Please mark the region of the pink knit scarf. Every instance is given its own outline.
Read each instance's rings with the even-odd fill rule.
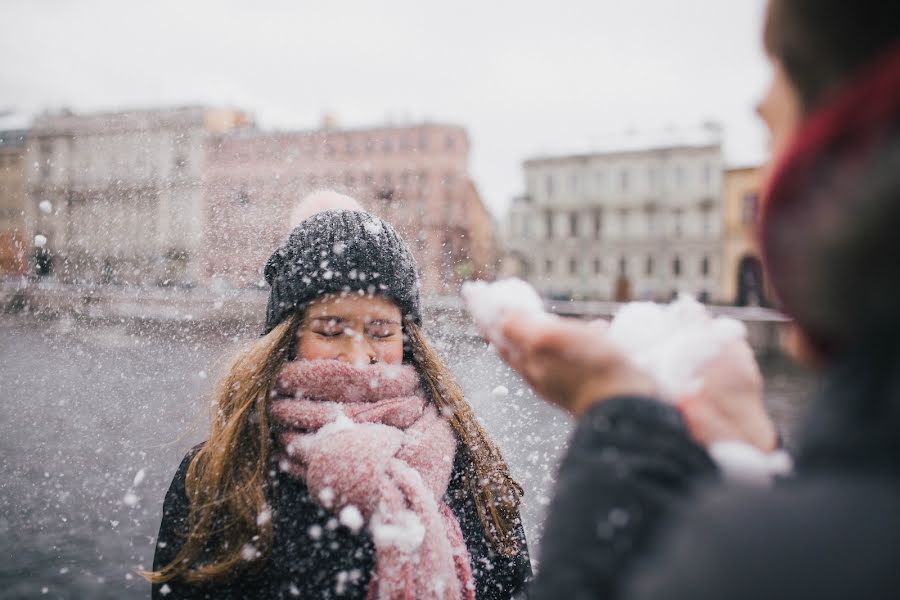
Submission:
[[[300,360],[287,363],[279,375],[270,413],[276,427],[281,468],[305,480],[312,497],[339,516],[341,522],[352,529],[368,526],[376,548],[376,565],[369,591],[370,599],[474,599],[474,584],[469,557],[458,521],[443,500],[452,471],[457,441],[448,423],[424,397],[416,370],[408,365],[372,365],[361,367],[333,360]]]

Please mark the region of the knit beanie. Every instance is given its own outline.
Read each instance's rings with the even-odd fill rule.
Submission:
[[[269,332],[290,315],[322,295],[359,291],[386,297],[397,303],[405,319],[421,325],[420,288],[416,262],[407,244],[386,221],[364,212],[347,210],[327,210],[309,217],[294,229],[285,243],[274,252],[266,263],[264,274],[270,288],[264,334]]]

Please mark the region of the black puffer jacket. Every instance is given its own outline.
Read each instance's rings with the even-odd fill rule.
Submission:
[[[274,538],[271,557],[260,570],[238,573],[228,581],[201,585],[190,585],[177,581],[152,586],[153,600],[251,598],[258,599],[281,598],[365,598],[374,563],[374,546],[370,535],[364,530],[356,534],[336,521],[331,513],[313,501],[304,482],[280,472],[269,485],[268,498],[272,511]],[[507,599],[522,589],[531,576],[531,567],[523,530],[520,525],[521,551],[515,557],[507,558],[494,552],[487,541],[471,495],[465,490],[462,477],[467,461],[467,453],[461,448],[457,451],[453,472],[445,500],[459,521],[470,554],[478,599]],[[172,561],[180,547],[189,505],[185,490],[186,469],[198,446],[183,459],[166,496],[153,567],[158,569]]]
[[[619,398],[597,405],[582,418],[560,470],[558,485],[541,548],[541,567],[530,595],[534,598],[614,598],[622,600],[779,599],[900,598],[900,443],[900,343],[884,341],[850,353],[830,370],[829,383],[805,422],[795,455],[795,476],[766,491],[739,488],[716,481],[715,468],[691,439],[674,410],[651,399]]]

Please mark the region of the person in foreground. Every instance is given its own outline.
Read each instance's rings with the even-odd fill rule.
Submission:
[[[239,357],[220,384],[208,440],[186,455],[166,496],[151,580],[153,598],[432,598],[439,599],[508,598],[522,589],[532,573],[518,507],[523,490],[511,477],[499,450],[479,424],[459,387],[422,334],[418,279],[415,262],[407,246],[386,222],[358,210],[325,210],[305,219],[267,262],[264,275],[271,286],[264,336]]]
[[[564,319],[526,322],[521,315],[509,315],[502,324],[501,354],[545,398],[570,410],[580,419],[560,469],[540,552],[531,598],[701,599],[900,598],[900,282],[900,3],[894,1],[770,0],[764,41],[774,67],[773,86],[759,110],[772,131],[773,163],[765,196],[760,235],[766,266],[783,310],[795,320],[797,355],[821,369],[824,386],[795,437],[794,476],[764,490],[724,483],[705,448],[713,441],[742,440],[771,451],[777,439],[761,405],[759,373],[747,348],[733,347],[707,367],[705,388],[675,406],[659,403],[652,381],[629,363],[597,331]]]

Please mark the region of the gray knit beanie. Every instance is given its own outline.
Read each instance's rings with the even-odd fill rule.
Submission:
[[[368,213],[348,210],[328,210],[309,217],[293,230],[287,241],[272,254],[265,266],[265,278],[271,287],[267,309],[265,333],[269,332],[291,314],[325,294],[358,291],[385,296],[396,302],[406,319],[421,325],[419,278],[415,260],[407,244],[387,222]]]

